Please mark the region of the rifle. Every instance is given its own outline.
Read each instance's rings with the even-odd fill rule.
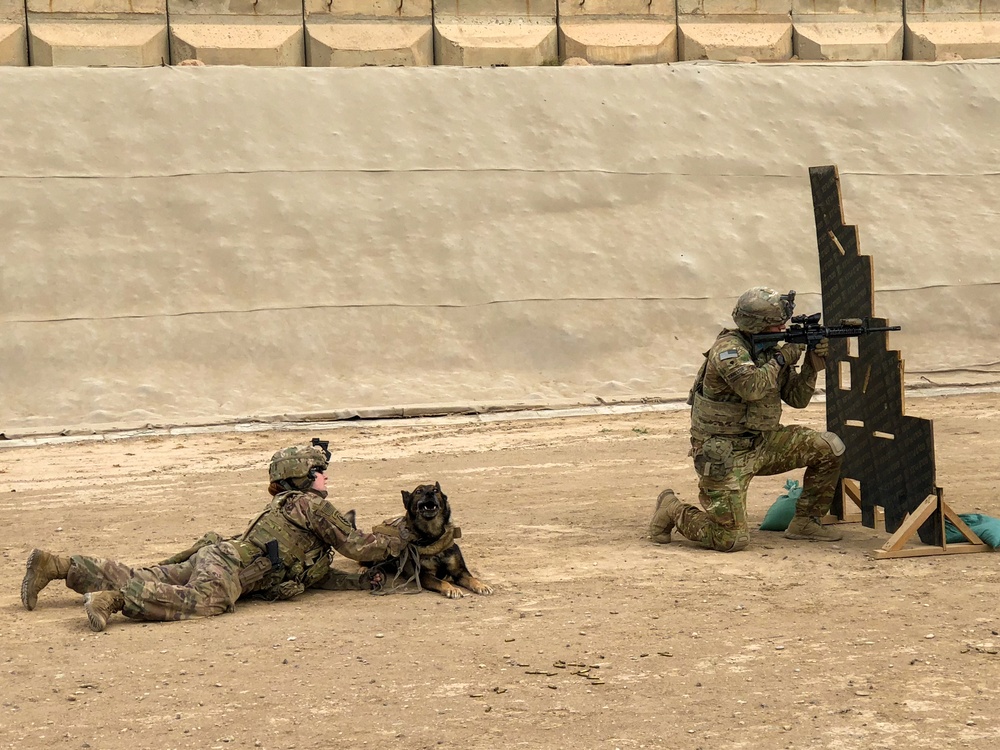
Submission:
[[[844,319],[839,326],[822,326],[820,322],[821,312],[810,315],[798,315],[791,318],[791,327],[781,332],[752,334],[751,338],[754,345],[761,345],[765,347],[782,342],[805,344],[809,350],[813,350],[822,338],[829,339],[855,337],[877,332],[900,331],[901,326],[872,326],[867,318]]]

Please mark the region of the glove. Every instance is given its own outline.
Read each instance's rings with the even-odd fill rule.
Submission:
[[[773,358],[781,366],[789,365],[790,366],[796,364],[805,348],[802,344],[786,343],[779,347]]]
[[[813,349],[809,350],[807,356],[808,360],[814,371],[819,372],[825,370],[825,361],[829,351],[829,342],[827,338],[822,338]]]

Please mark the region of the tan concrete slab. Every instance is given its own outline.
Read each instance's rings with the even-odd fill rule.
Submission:
[[[0,65],[13,66],[23,66],[28,64],[25,23],[13,23],[0,20]]]
[[[901,20],[903,11],[903,0],[792,0],[792,10],[793,16],[813,15],[818,16],[839,16],[841,21],[856,20],[864,20],[862,16],[875,16],[888,19],[897,18]]]
[[[672,62],[677,60],[677,31],[675,22],[636,19],[620,20],[559,20],[560,43],[563,59],[581,58],[593,64],[635,64]]]
[[[277,17],[301,17],[303,12],[302,0],[168,0],[168,7],[171,18],[182,16],[225,16],[265,19]]]
[[[500,66],[532,66],[558,64],[558,30],[554,19],[537,20],[527,18],[515,19],[470,18],[459,22],[435,21],[435,63],[441,65],[456,65],[473,67]]]
[[[329,0],[304,0],[303,6],[307,22],[318,17],[343,18],[378,18],[399,20],[431,18],[433,11],[433,0],[338,0],[334,3]]]
[[[315,67],[353,67],[370,65],[381,66],[422,66],[433,65],[433,26],[428,18],[426,22],[393,23],[385,21],[328,23],[306,22],[306,53],[307,65]]]
[[[35,66],[92,66],[141,67],[159,65],[168,60],[167,35],[166,23],[135,21],[115,21],[88,19],[73,21],[29,19],[31,64]]]
[[[599,16],[631,16],[651,18],[672,18],[676,16],[676,9],[675,0],[586,0],[582,2],[578,0],[559,0],[558,5],[559,19],[580,16],[588,17]]]
[[[435,19],[465,18],[478,16],[492,18],[556,18],[557,0],[434,0],[434,11]]]
[[[793,29],[790,20],[784,20],[780,17],[736,16],[719,16],[725,21],[695,21],[678,18],[679,33],[678,54],[680,60],[698,60],[733,61],[741,57],[748,57],[760,61],[777,61],[790,59],[793,51],[792,44]]]
[[[850,61],[881,60],[901,60],[903,55],[903,21],[889,22],[840,21],[833,17],[819,17],[803,16],[803,21],[794,22],[794,54],[803,60]]]
[[[952,59],[956,56],[966,59],[991,58],[1000,57],[1000,13],[978,15],[964,14],[907,14],[905,34],[906,55],[909,60],[933,60]]]
[[[149,14],[166,16],[166,0],[27,0],[26,7],[29,14],[35,13],[54,14],[74,14],[80,16],[93,17],[110,14],[123,14],[140,15]]]
[[[226,18],[215,16],[212,22],[172,21],[170,27],[170,58],[175,62],[187,59],[196,59],[210,65],[292,66],[302,66],[306,63],[302,23],[284,22],[249,22],[243,18]]]
[[[709,16],[722,16],[743,15],[762,16],[791,14],[792,0],[677,0],[677,13],[678,17],[690,15]]]

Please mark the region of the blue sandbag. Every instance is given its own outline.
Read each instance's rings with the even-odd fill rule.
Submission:
[[[958,515],[980,539],[992,548],[1000,547],[1000,519],[981,514],[970,513]],[[960,530],[950,521],[946,519],[946,542],[950,544],[966,542],[967,540]]]
[[[790,479],[785,484],[786,494],[781,494],[769,509],[760,525],[760,530],[777,531],[783,531],[787,529],[795,513],[797,503],[803,491],[799,484],[798,480]]]

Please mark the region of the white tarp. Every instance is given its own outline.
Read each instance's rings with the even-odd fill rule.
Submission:
[[[859,227],[862,251],[874,257],[877,313],[904,327],[890,342],[904,353],[908,383],[962,383],[1000,380],[996,308],[1000,299],[1000,63],[690,64],[633,67],[341,69],[190,68],[118,69],[0,69],[0,433],[17,434],[152,423],[171,424],[386,407],[606,401],[681,396],[739,292],[758,283],[799,290],[799,312],[819,311],[818,263],[807,168],[828,163],[840,166],[846,221]]]

